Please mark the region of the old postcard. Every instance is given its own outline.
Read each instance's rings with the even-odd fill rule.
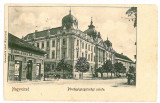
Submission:
[[[6,4],[5,7],[4,53],[4,100],[32,100],[45,101],[43,100],[52,101],[120,101],[156,101],[157,97],[157,28],[157,24],[158,20],[157,9],[156,5],[67,5],[35,4]]]

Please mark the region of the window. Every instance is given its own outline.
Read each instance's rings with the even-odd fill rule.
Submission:
[[[85,56],[87,60],[87,53]]]
[[[52,53],[52,59],[55,59],[55,50],[53,50]]]
[[[79,55],[79,54],[78,50],[77,53],[77,59]]]
[[[90,61],[90,53],[88,56],[88,61]]]
[[[101,62],[100,58],[101,59],[100,57],[101,55],[100,54],[100,49],[99,51],[99,62]]]
[[[87,48],[87,43],[86,45],[86,50]]]
[[[77,40],[77,46],[79,46],[79,40]]]
[[[90,45],[88,45],[88,49],[90,52]]]
[[[65,39],[63,39],[63,45],[65,45]]]
[[[39,48],[39,43],[37,43],[37,47]]]
[[[93,53],[91,53],[91,61],[93,61]]]
[[[106,58],[108,58],[108,53],[106,51]]]
[[[47,41],[47,47],[49,47],[49,41]]]
[[[15,59],[14,60],[14,55],[10,55],[9,53],[9,59],[10,61],[14,61]]]
[[[52,70],[55,70],[55,66],[56,65],[52,64]]]
[[[44,47],[44,42],[42,42],[42,50]]]
[[[91,46],[91,50],[93,53],[93,46]]]
[[[82,57],[84,57],[84,53],[82,53]]]
[[[62,57],[64,59],[66,54],[64,53],[66,52],[63,52]]]
[[[82,49],[84,49],[84,43],[82,43]]]
[[[55,40],[52,40],[52,47],[55,47]]]

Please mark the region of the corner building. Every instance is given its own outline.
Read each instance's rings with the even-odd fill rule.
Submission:
[[[62,19],[62,25],[61,27],[51,28],[46,30],[40,31],[36,31],[27,35],[23,38],[26,41],[47,52],[47,54],[44,60],[46,66],[50,68],[52,72],[53,71],[60,60],[63,59],[73,66],[73,73],[76,78],[78,76],[78,72],[74,67],[79,57],[85,57],[88,61],[90,63],[90,67],[89,71],[87,75],[89,76],[92,73],[97,69],[102,66],[102,64],[107,60],[111,60],[113,64],[114,62],[114,56],[115,52],[112,47],[112,44],[108,39],[104,41],[101,37],[101,36],[100,32],[96,31],[95,27],[93,24],[92,18],[87,30],[83,31],[81,31],[78,27],[78,20],[72,15],[70,10],[69,15],[64,16]],[[85,72],[84,75],[85,77]]]
[[[46,52],[36,47],[13,35],[9,33],[8,34],[8,78],[7,76],[8,81],[26,81],[39,80],[43,80],[44,72],[44,61],[43,59]]]

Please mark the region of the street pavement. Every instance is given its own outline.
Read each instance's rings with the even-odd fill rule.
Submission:
[[[114,78],[112,79],[102,79],[104,80],[100,79],[92,80],[93,79],[88,80],[82,79],[77,80],[73,79],[55,79],[43,81],[30,81],[20,82],[16,82],[17,85],[17,83],[20,84],[26,84],[39,85],[41,84],[46,85],[50,84],[59,85],[68,85],[66,84],[75,85],[73,84],[79,85],[83,85],[81,84],[85,85],[89,84],[93,85],[91,84],[101,85],[101,84],[106,86],[109,87],[137,87],[134,85],[128,85],[127,83],[127,79],[125,78]]]

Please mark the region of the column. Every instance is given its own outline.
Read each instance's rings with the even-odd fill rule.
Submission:
[[[61,57],[61,50],[62,52],[61,47],[62,46],[61,39],[63,38],[60,38],[59,41],[59,59],[61,60],[62,55]]]
[[[79,56],[82,57],[82,40],[80,40],[80,44],[79,48],[80,52],[79,51]]]
[[[57,39],[55,39],[55,59],[57,59]]]
[[[66,57],[69,58],[69,37],[67,35],[67,50]]]
[[[72,44],[71,44],[73,48],[72,50],[72,54],[73,66],[73,78],[75,78],[75,64],[74,60],[75,54],[74,55],[75,51],[74,53],[75,45],[75,40],[74,35],[72,39]]]

